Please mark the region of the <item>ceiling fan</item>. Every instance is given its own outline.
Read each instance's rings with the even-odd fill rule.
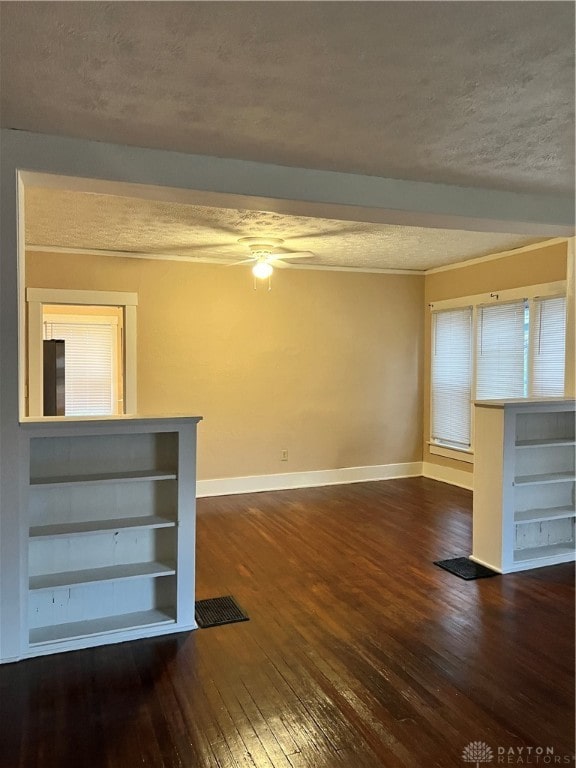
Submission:
[[[251,257],[230,264],[229,266],[235,266],[249,263],[253,264],[252,271],[253,275],[258,278],[263,279],[269,278],[272,274],[274,267],[283,268],[289,267],[285,260],[312,257],[316,255],[309,251],[295,252],[287,252],[278,250],[284,241],[278,238],[246,237],[239,239],[239,243],[246,245],[251,253]]]

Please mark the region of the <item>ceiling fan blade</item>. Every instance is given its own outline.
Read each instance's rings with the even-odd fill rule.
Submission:
[[[229,263],[225,266],[236,266],[249,263],[252,263],[258,260],[254,258],[249,258],[247,259],[246,259],[230,263]]]
[[[309,251],[305,251],[301,252],[297,252],[289,253],[291,252],[281,253],[273,253],[269,255],[270,260],[281,259],[306,258],[315,257],[313,256],[317,255]]]

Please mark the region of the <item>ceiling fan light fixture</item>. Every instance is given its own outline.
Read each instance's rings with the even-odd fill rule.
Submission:
[[[252,272],[254,276],[260,279],[264,279],[268,278],[272,275],[273,269],[272,265],[267,262],[268,261],[260,260],[253,265]]]

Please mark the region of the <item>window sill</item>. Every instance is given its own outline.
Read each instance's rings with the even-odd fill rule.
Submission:
[[[474,452],[470,449],[463,449],[451,448],[428,441],[429,450],[431,454],[440,456],[471,464],[474,464]]]

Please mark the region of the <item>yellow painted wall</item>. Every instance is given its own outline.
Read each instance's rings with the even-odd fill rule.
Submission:
[[[138,293],[138,410],[144,415],[185,413],[204,416],[199,435],[199,478],[204,479],[421,461],[422,451],[424,277],[418,276],[363,274],[306,270],[276,270],[269,293],[261,283],[255,292],[249,268],[97,256],[33,253],[26,255],[26,287],[98,290],[134,291]],[[279,461],[282,449],[289,451],[289,461]]]
[[[430,431],[430,372],[431,316],[428,307],[431,302],[483,293],[563,280],[567,278],[567,244],[563,242],[480,263],[474,265],[428,274],[425,278],[425,332],[424,435],[423,460],[441,466],[473,472],[473,465],[430,454],[428,443]]]

